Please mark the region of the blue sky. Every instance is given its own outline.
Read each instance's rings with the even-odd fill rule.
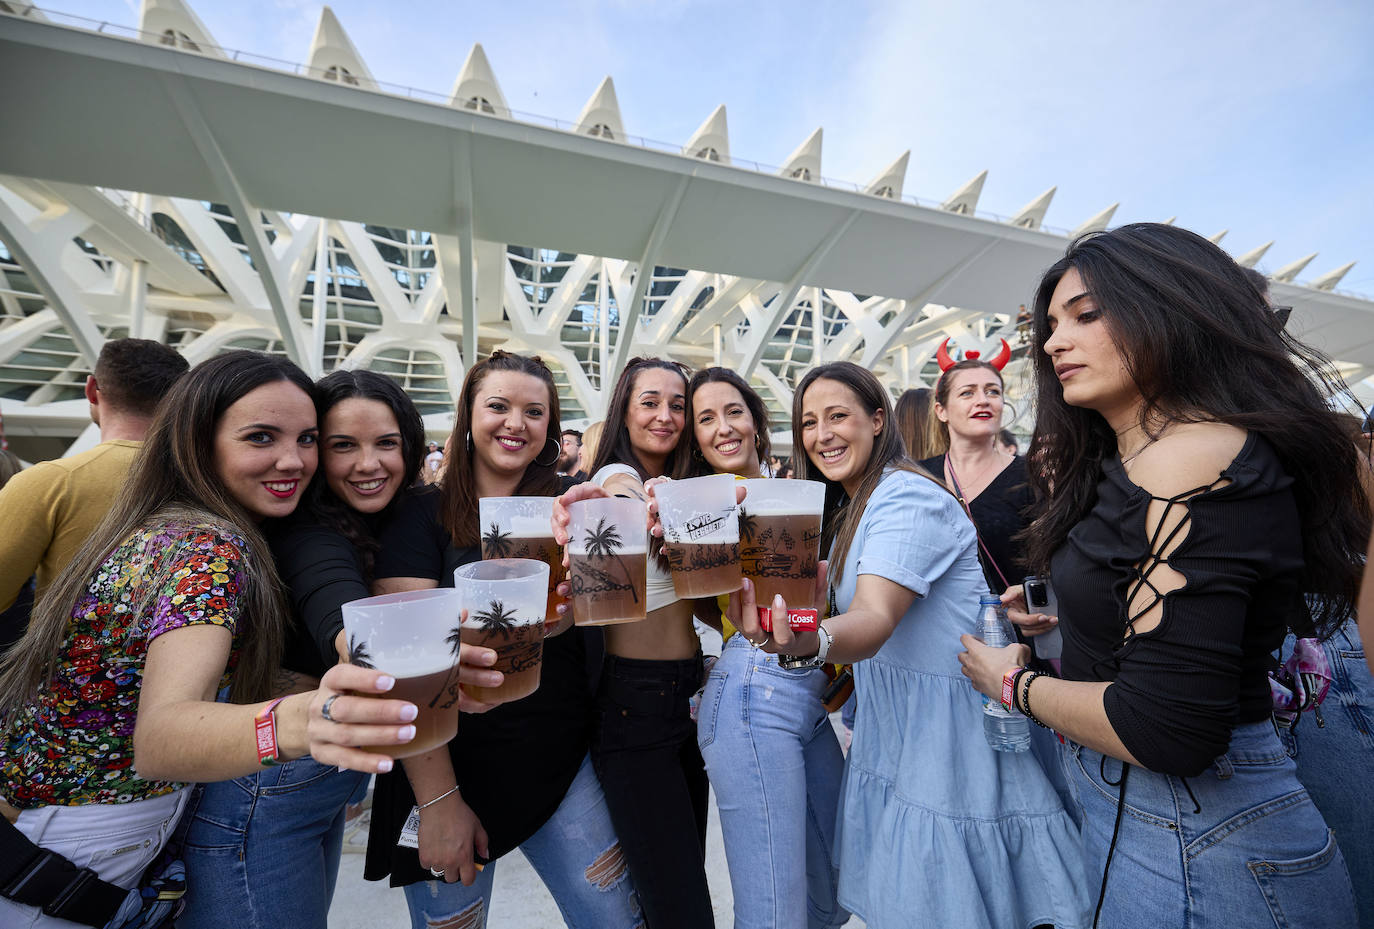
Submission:
[[[605,74],[613,76],[628,133],[681,144],[721,102],[727,105],[732,155],[776,166],[819,125],[825,129],[823,172],[827,177],[866,183],[906,149],[913,151],[904,192],[941,201],[983,169],[990,171],[979,208],[1009,216],[1054,184],[1059,188],[1046,222],[1069,229],[1119,200],[1115,223],[1169,218],[1206,235],[1230,229],[1223,245],[1237,255],[1275,239],[1259,268],[1270,271],[1317,251],[1300,281],[1357,260],[1340,288],[1374,295],[1374,4],[1359,2],[1001,2],[756,2],[720,0],[577,0],[512,3],[339,0],[333,8],[376,79],[447,94],[472,43],[481,41],[512,109],[573,120]],[[191,5],[221,45],[294,61],[305,61],[321,4],[299,0],[199,0]],[[135,0],[45,0],[41,5],[133,27],[139,21]]]

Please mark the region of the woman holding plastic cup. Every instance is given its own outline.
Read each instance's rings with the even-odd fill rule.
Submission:
[[[402,760],[401,771],[377,779],[364,877],[404,887],[413,923],[419,927],[446,921],[480,923],[489,909],[496,860],[516,847],[523,850],[573,926],[633,927],[642,920],[600,787],[588,757],[592,695],[587,667],[599,652],[597,635],[566,623],[550,629],[542,644],[539,686],[533,693],[478,715],[463,715],[455,740],[432,752]],[[374,590],[380,594],[454,587],[458,569],[471,570],[482,560],[481,498],[554,496],[566,483],[556,474],[559,429],[558,398],[551,371],[539,360],[499,351],[470,368],[459,399],[442,486],[410,489],[399,502],[397,515],[381,533]],[[484,632],[510,621],[510,604],[503,603],[500,618],[491,610],[467,610],[466,629],[481,623]],[[513,633],[506,659],[518,658]],[[412,815],[419,827],[405,828]]]
[[[300,681],[281,682],[277,673],[286,612],[262,530],[263,521],[292,513],[317,465],[316,415],[308,376],[284,359],[237,350],[210,359],[185,373],[163,400],[121,495],[86,546],[39,601],[24,636],[0,665],[0,812],[29,842],[69,863],[70,897],[50,885],[44,900],[40,881],[0,899],[0,926],[72,926],[72,921],[42,915],[40,907],[59,913],[92,889],[75,877],[93,872],[107,902],[135,885],[162,848],[190,797],[190,783],[239,777],[314,751],[324,762],[372,772],[390,766],[390,758],[346,747],[361,740],[395,745],[411,739],[415,707],[392,700],[340,696],[333,722],[321,713],[340,688],[383,694],[392,683],[375,670],[331,668],[315,691]],[[119,913],[139,910],[136,891]],[[7,862],[21,860],[7,840]],[[42,862],[51,882],[54,859]]]
[[[710,668],[698,716],[698,741],[716,797],[731,878],[736,926],[821,929],[843,925],[848,916],[836,901],[837,872],[832,852],[839,792],[844,758],[821,698],[829,679],[823,668],[781,669],[776,655],[758,648],[727,624],[722,655]],[[735,372],[715,366],[695,373],[689,385],[687,409],[691,466],[683,477],[712,472],[744,479],[761,479],[761,463],[770,456],[769,417],[761,397]],[[660,514],[669,484],[652,488]],[[720,608],[715,608],[714,624],[721,623]]]
[[[780,667],[802,668],[828,661],[854,662],[858,708],[842,796],[843,818],[838,827],[839,904],[872,926],[928,925],[1081,927],[1090,924],[1089,888],[1076,829],[1039,764],[1029,753],[994,752],[983,735],[983,700],[958,674],[959,633],[977,630],[979,595],[986,592],[972,525],[954,496],[906,457],[887,393],[871,371],[844,361],[811,369],[798,385],[793,406],[793,435],[803,478],[816,477],[827,485],[822,547],[828,554],[834,612],[813,631],[793,631],[784,620],[787,604],[777,597],[771,604],[772,632],[761,629],[751,582],[729,606],[740,632],[779,657]]]
[[[605,625],[606,657],[597,694],[596,726],[592,754],[648,924],[656,929],[711,926],[713,918],[704,867],[708,785],[689,710],[689,700],[703,684],[703,659],[692,621],[693,602],[678,598],[666,559],[649,552],[644,602],[637,607],[644,619]],[[641,576],[629,561],[643,558],[647,539],[646,480],[675,472],[687,450],[683,440],[688,373],[683,366],[663,360],[635,358],[629,362],[613,392],[591,479],[562,496],[554,515],[556,535],[567,542],[575,589],[580,569],[587,574],[586,584],[607,586],[618,599]],[[591,553],[614,519],[621,555],[634,576],[613,562],[590,562],[579,569],[579,552]],[[578,595],[574,588],[573,612],[580,623]],[[593,510],[606,512],[588,519]]]
[[[368,597],[379,529],[392,517],[400,492],[418,477],[424,446],[424,430],[418,410],[398,384],[374,372],[337,370],[315,384],[315,407],[320,425],[319,470],[304,494],[304,504],[286,519],[271,520],[264,528],[293,613],[282,658],[283,673],[317,680],[334,664],[349,658],[344,628],[345,604]],[[304,758],[234,780],[205,785],[191,810],[184,855],[189,882],[195,887],[178,922],[188,929],[232,924],[239,929],[255,929],[263,917],[304,927],[325,925],[341,855],[346,802],[367,778]],[[396,695],[407,689],[400,666],[375,665],[401,680]],[[424,729],[429,710],[415,724]],[[279,868],[281,860],[293,861],[293,868]],[[402,751],[413,753],[414,741]]]

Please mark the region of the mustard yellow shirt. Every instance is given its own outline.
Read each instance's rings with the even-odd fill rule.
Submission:
[[[128,440],[113,440],[71,457],[39,463],[14,475],[0,492],[0,611],[12,605],[26,580],[36,573],[38,596],[69,563],[98,525],[120,493],[129,469],[142,443]]]

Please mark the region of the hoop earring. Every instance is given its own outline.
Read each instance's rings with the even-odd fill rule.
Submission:
[[[553,459],[549,462],[539,462],[537,459],[532,463],[539,467],[549,467],[556,464],[561,452],[561,448],[559,442],[551,437],[545,440],[553,445]]]
[[[474,444],[471,431],[469,430],[466,436],[466,449],[470,455],[474,450]]]

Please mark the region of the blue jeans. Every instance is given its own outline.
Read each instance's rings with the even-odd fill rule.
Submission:
[[[606,806],[604,796],[589,759],[585,759],[555,814],[519,848],[547,886],[570,929],[627,929],[644,925],[638,903]],[[470,887],[457,882],[427,881],[407,885],[404,889],[414,929],[438,925],[451,925],[474,929],[485,927],[498,860],[487,864]]]
[[[1374,792],[1370,788],[1370,774],[1374,769],[1374,680],[1370,673],[1356,623],[1352,617],[1323,645],[1333,673],[1333,682],[1320,708],[1323,725],[1319,726],[1315,713],[1305,713],[1291,730],[1280,728],[1280,738],[1297,765],[1297,776],[1336,835],[1344,854],[1355,891],[1362,926],[1374,926]],[[1283,660],[1291,654],[1295,637],[1289,634],[1282,651]]]
[[[822,670],[787,671],[777,666],[777,657],[752,648],[741,635],[732,636],[709,673],[698,718],[698,741],[716,797],[734,896],[735,929],[828,929],[842,925],[849,917],[836,900],[838,873],[832,853],[844,758],[820,697],[828,681]]]
[[[1124,811],[1107,877],[1100,926],[1104,929],[1141,926],[1214,927],[1301,927],[1305,929],[1349,929],[1357,924],[1353,892],[1337,842],[1296,776],[1294,764],[1284,751],[1270,721],[1236,726],[1229,749],[1205,773],[1187,780],[1129,765],[1126,782]],[[1123,763],[1071,742],[1064,755],[1070,787],[1084,812],[1083,837],[1090,867],[1099,871],[1107,860],[1117,814]]]
[[[229,781],[205,784],[199,801],[187,814],[193,815],[184,846],[188,890],[186,912],[177,921],[178,929],[275,929],[283,926],[324,929],[339,867],[345,804],[365,774],[344,771],[303,758]]]

